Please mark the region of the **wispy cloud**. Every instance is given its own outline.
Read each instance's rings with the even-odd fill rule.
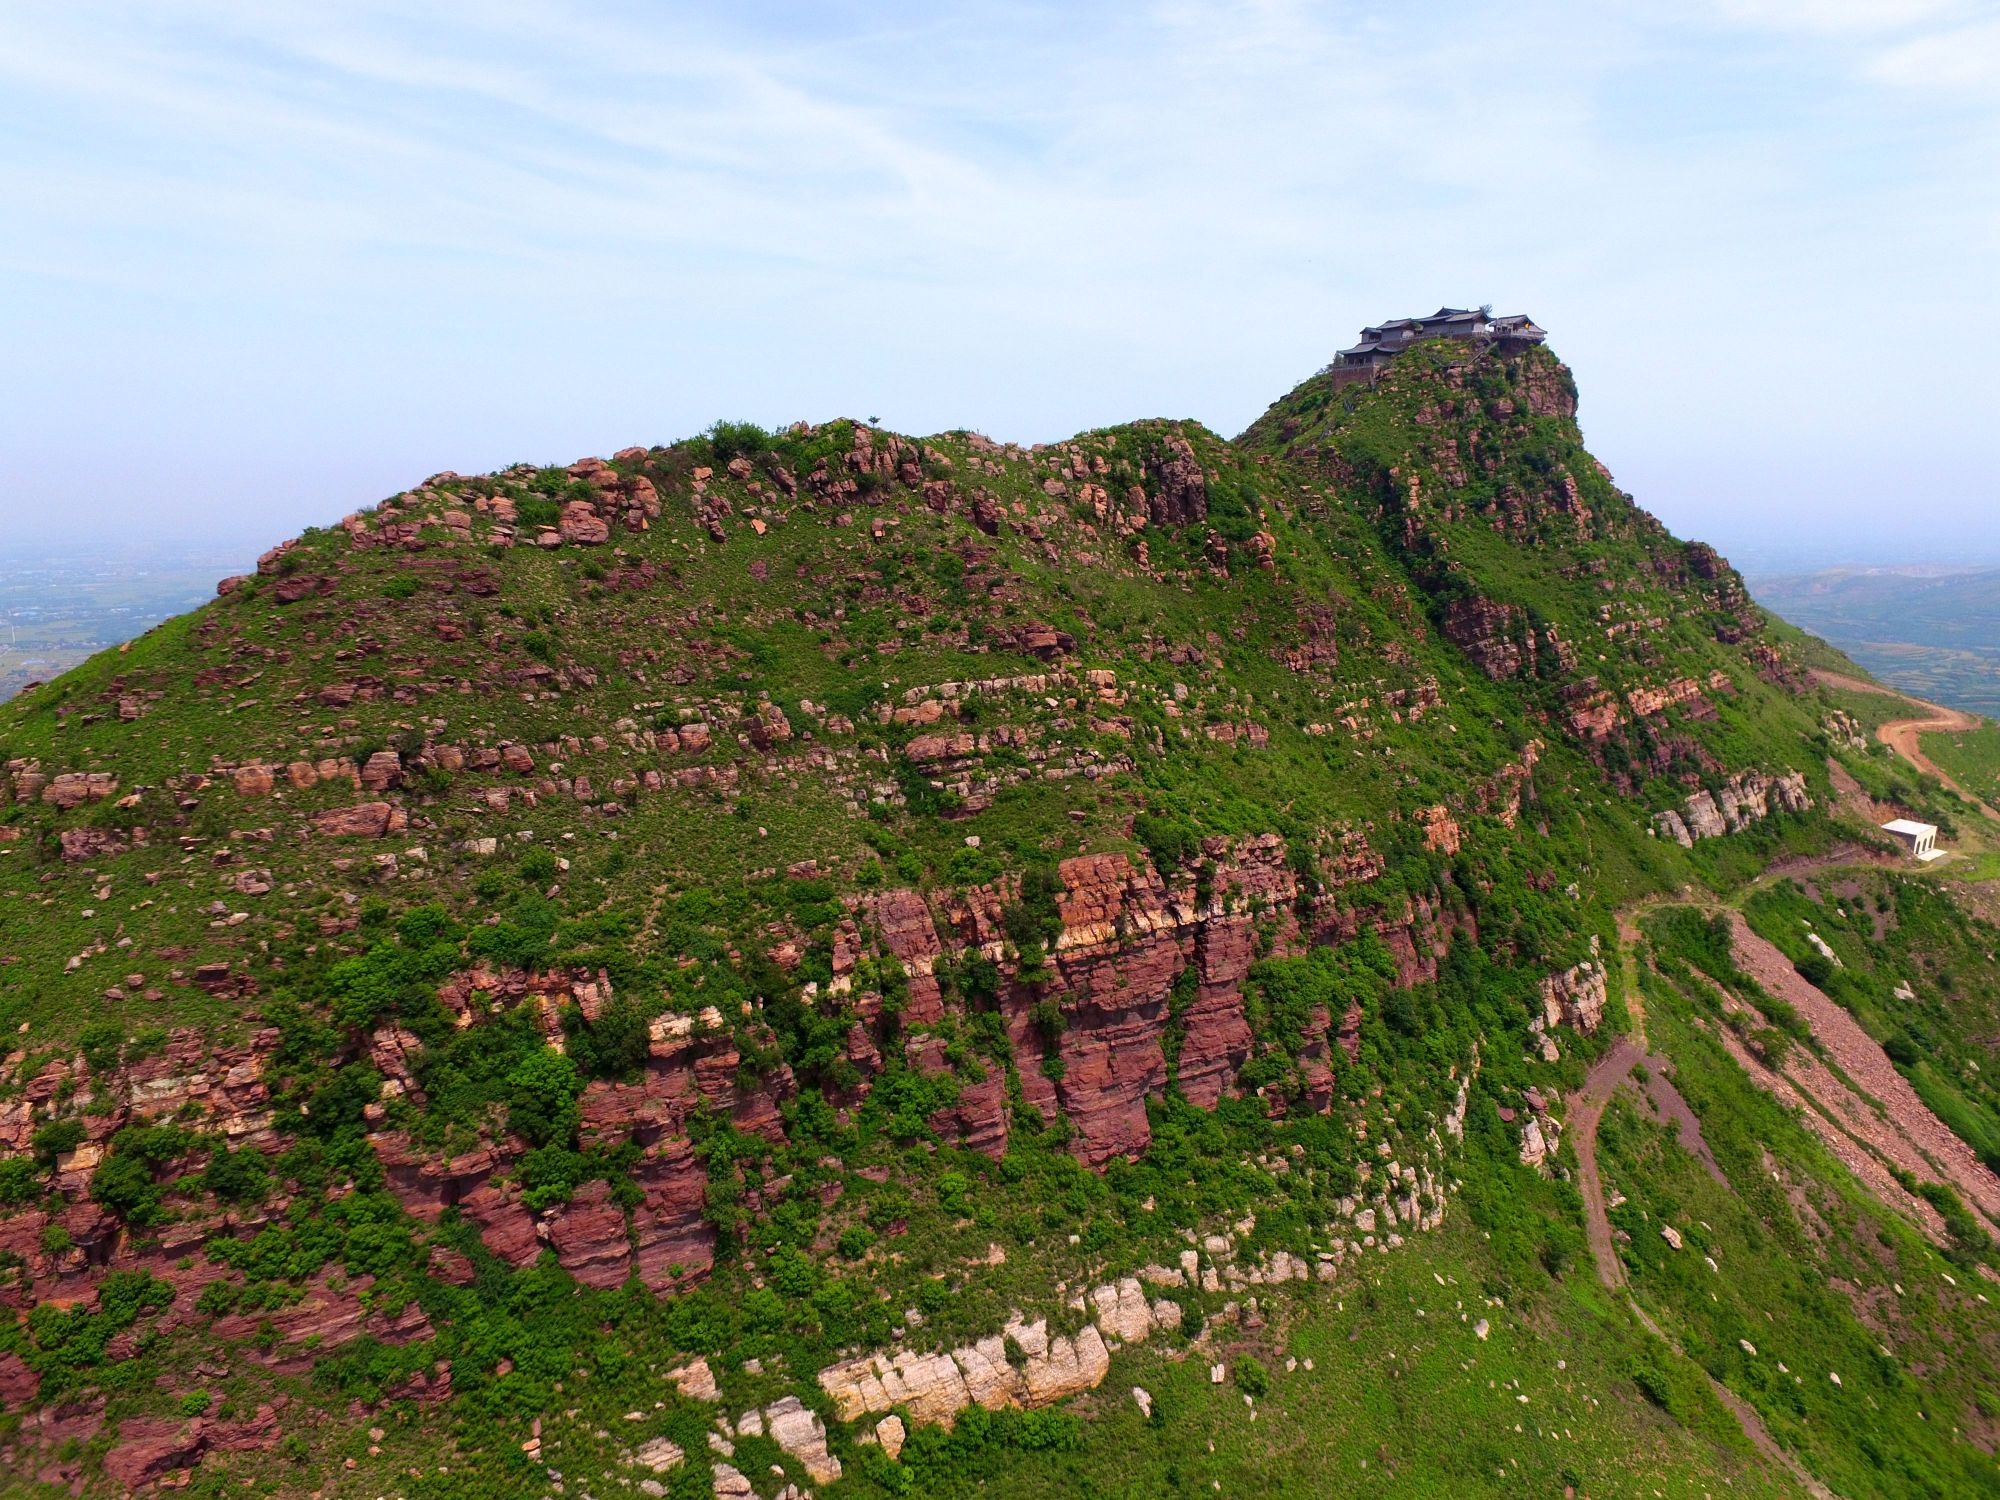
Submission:
[[[1934,316],[1979,289],[2000,229],[2000,187],[1980,163],[1996,141],[1995,17],[1967,0],[1713,0],[1705,5],[1335,6],[1298,0],[1169,0],[1111,5],[622,4],[193,0],[170,7],[84,0],[12,12],[0,72],[0,245],[2,370],[27,396],[0,413],[0,443],[20,499],[67,481],[76,451],[93,448],[115,494],[180,494],[280,532],[445,464],[461,468],[676,434],[725,411],[774,418],[868,408],[917,429],[970,422],[1033,438],[1160,409],[1234,428],[1370,318],[1440,300],[1497,300],[1536,313],[1583,366],[1593,430],[1669,514],[1728,513],[1733,502],[1685,452],[1794,454],[1799,472],[1857,487],[1890,466],[1855,461],[1855,435],[1871,417],[1941,428],[1940,396],[1984,379],[1985,354]],[[1871,390],[1853,378],[1857,325],[1932,328],[1923,361]],[[1925,449],[1957,463],[1943,431]]]

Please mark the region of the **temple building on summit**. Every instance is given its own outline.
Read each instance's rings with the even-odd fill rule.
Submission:
[[[1442,307],[1428,317],[1405,317],[1362,328],[1359,343],[1338,353],[1334,368],[1345,371],[1375,371],[1385,366],[1406,349],[1426,340],[1450,338],[1519,349],[1544,342],[1547,332],[1525,315],[1494,316],[1488,308],[1471,309]]]

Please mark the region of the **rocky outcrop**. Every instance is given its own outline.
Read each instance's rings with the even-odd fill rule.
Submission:
[[[1866,750],[1869,744],[1864,727],[1859,720],[1842,710],[1835,709],[1827,712],[1822,719],[1822,730],[1836,747],[1858,750]]]
[[[611,1186],[606,1180],[587,1183],[547,1221],[547,1240],[564,1269],[584,1285],[607,1289],[622,1285],[630,1272],[632,1257],[624,1211],[611,1200]]]
[[[828,1367],[819,1373],[819,1384],[834,1401],[840,1420],[852,1422],[900,1407],[917,1423],[950,1426],[960,1411],[975,1404],[988,1408],[1044,1405],[1096,1387],[1109,1371],[1110,1350],[1104,1325],[1106,1314],[1100,1310],[1096,1319],[1072,1337],[1051,1334],[1045,1319],[1026,1322],[1016,1315],[999,1333],[947,1352],[924,1354],[915,1351],[870,1355]],[[1157,1327],[1179,1326],[1180,1304],[1167,1301],[1147,1303],[1142,1285],[1133,1277],[1115,1287],[1094,1289],[1090,1299],[1109,1293],[1116,1327],[1108,1336],[1115,1342],[1141,1342]],[[1144,1312],[1122,1316],[1118,1308],[1129,1299]]]
[[[124,831],[106,828],[85,827],[63,829],[57,837],[62,859],[67,863],[87,862],[104,859],[123,853],[130,847],[131,839]]]
[[[1813,806],[1802,772],[1789,772],[1773,777],[1755,770],[1738,773],[1713,791],[1704,789],[1689,796],[1678,809],[1666,809],[1653,817],[1653,831],[1690,849],[1697,840],[1734,834],[1776,812],[1803,813]]]
[[[41,801],[58,810],[67,811],[86,804],[107,799],[116,792],[119,780],[111,773],[64,773],[54,776],[41,790]]]
[[[1477,597],[1458,599],[1446,608],[1441,624],[1443,635],[1471,657],[1482,672],[1496,682],[1519,676],[1526,657],[1514,637],[1519,633],[1520,610]]]
[[[951,1005],[939,976],[991,959],[1014,1063],[959,1070],[956,1099],[929,1121],[942,1138],[997,1156],[1004,1152],[1014,1112],[1008,1089],[1017,1076],[1025,1110],[1068,1121],[1075,1153],[1093,1167],[1143,1152],[1151,1136],[1146,1107],[1175,1078],[1190,1101],[1208,1108],[1232,1092],[1256,1047],[1242,993],[1253,960],[1378,933],[1409,985],[1433,978],[1452,926],[1423,898],[1370,907],[1353,896],[1384,869],[1361,829],[1346,829],[1299,856],[1276,834],[1210,841],[1172,879],[1127,853],[1084,856],[1060,864],[1055,933],[1043,966],[1027,971],[1003,920],[1021,892],[1013,879],[961,893],[894,890],[855,895],[835,951],[828,997],[849,1008],[858,1098],[892,1046],[926,1072],[953,1070],[941,1038],[924,1034]],[[754,1037],[760,1021],[709,1013],[657,1017],[645,1067],[628,1079],[591,1082],[579,1103],[584,1145],[636,1143],[630,1194],[587,1181],[565,1203],[531,1209],[518,1175],[524,1144],[491,1130],[477,1147],[438,1157],[389,1127],[399,1100],[422,1107],[415,1034],[387,1025],[357,1039],[356,1057],[381,1073],[383,1098],[366,1109],[390,1189],[414,1216],[431,1222],[453,1207],[503,1265],[525,1267],[547,1252],[583,1284],[611,1289],[632,1278],[665,1292],[706,1275],[719,1248],[707,1211],[708,1175],[689,1138],[690,1115],[704,1109],[777,1143],[792,1079],[782,1064],[752,1077],[731,1028]],[[0,1222],[0,1249],[19,1246],[39,1295],[59,1276],[158,1261],[156,1249],[136,1250],[116,1219],[85,1201],[91,1173],[119,1125],[164,1113],[201,1121],[240,1149],[277,1149],[262,1073],[271,1037],[240,1055],[206,1056],[197,1038],[178,1036],[164,1052],[118,1078],[129,1102],[88,1119],[88,1137],[50,1179],[71,1204],[63,1223],[74,1247],[61,1265],[41,1248],[49,1220],[37,1213]],[[382,838],[425,823],[418,790],[424,769],[554,776],[586,747],[570,736],[544,745],[447,745],[290,761],[271,756],[175,781],[175,792],[279,801],[327,782],[373,793],[376,799],[302,814],[319,837]],[[413,1305],[408,1322],[373,1317],[354,1289],[314,1280],[298,1303],[274,1317],[270,1363],[293,1369],[309,1345],[330,1348],[357,1337],[418,1338],[429,1330]],[[451,977],[438,999],[462,1026],[500,1009],[534,1005],[552,1020],[568,1004],[594,1018],[611,997],[603,977],[498,973],[480,967]],[[1128,691],[1108,669],[938,685],[881,712],[894,723],[941,723],[965,700],[998,693],[1075,694],[1105,716],[1117,713]],[[1107,1333],[1048,1338],[1017,1383],[1020,1400],[1041,1399],[1098,1367],[1092,1340],[1136,1336],[1142,1311],[1115,1300],[1097,1310]],[[1321,1016],[1301,1055],[1307,1090],[1271,1106],[1327,1110],[1336,1098],[1334,1065],[1359,1054],[1359,1015]],[[796,717],[768,702],[732,719],[747,743],[769,751],[824,727],[823,710]],[[23,1153],[64,1073],[61,1064],[44,1070],[33,1096],[0,1107],[0,1141]],[[209,1235],[241,1232],[194,1187],[167,1243],[174,1259]],[[249,995],[254,964],[200,963],[186,980],[219,995]],[[688,720],[677,730],[632,730],[654,754],[710,747],[708,726]],[[202,1283],[234,1274],[197,1256],[171,1319],[190,1317]],[[9,764],[9,793],[39,801],[52,780],[27,763]],[[883,995],[858,991],[863,960],[879,985],[894,970],[907,987],[893,1016]],[[240,892],[276,888],[264,865],[242,863],[222,877]],[[352,671],[325,707],[339,712],[378,680]],[[443,1280],[465,1281],[472,1263],[447,1251],[433,1262]],[[1449,843],[1456,824],[1447,812],[1426,820],[1430,837]],[[80,858],[117,847],[72,829]],[[350,930],[323,918],[321,933]]]
[[[737,1435],[768,1435],[782,1451],[799,1460],[814,1485],[830,1484],[840,1479],[843,1471],[842,1462],[829,1451],[827,1431],[822,1419],[796,1396],[788,1395],[765,1407],[745,1412],[734,1424]]]
[[[1060,930],[1050,950],[1048,978],[1010,984],[1001,998],[1028,1101],[1047,1116],[1058,1108],[1074,1129],[1073,1150],[1091,1166],[1139,1154],[1150,1140],[1146,1101],[1166,1086],[1169,1038],[1178,1043],[1176,1080],[1189,1101],[1208,1109],[1231,1090],[1255,1046],[1241,992],[1251,964],[1262,952],[1291,953],[1355,937],[1362,918],[1338,904],[1341,889],[1380,872],[1364,840],[1351,839],[1320,862],[1321,891],[1305,898],[1284,839],[1265,834],[1241,840],[1211,839],[1202,849],[1212,876],[1204,899],[1189,872],[1169,885],[1151,865],[1123,854],[1084,856],[1061,863]],[[932,972],[940,962],[980,953],[1004,960],[1007,949],[1000,919],[1011,892],[984,888],[922,920],[916,893],[890,893],[872,902],[887,943],[911,969],[911,1012],[934,1003]],[[1397,958],[1404,983],[1432,979],[1449,931],[1420,899],[1375,915],[1369,923]],[[959,1143],[996,1151],[1006,1138],[1004,1091],[996,1075],[964,1089],[957,1107],[933,1123],[956,1131]],[[1053,1004],[1062,1024],[1053,1044],[1061,1076],[1050,1082],[1041,1064],[1051,1045],[1030,1013]],[[1176,1017],[1173,996],[1184,975],[1192,975],[1192,995]]]
[[[186,1483],[185,1471],[196,1467],[210,1451],[239,1451],[274,1448],[281,1436],[275,1409],[268,1405],[259,1407],[254,1417],[246,1421],[219,1421],[203,1415],[185,1421],[173,1419],[129,1419],[120,1424],[117,1443],[105,1455],[102,1464],[104,1476],[130,1492],[181,1473],[181,1484]]]
[[[1348,1260],[1401,1247],[1408,1233],[1430,1232],[1443,1224],[1447,1180],[1431,1162],[1412,1168],[1390,1158],[1361,1167],[1362,1189],[1333,1205],[1339,1221],[1328,1243],[1310,1259],[1282,1250],[1241,1258],[1234,1233],[1187,1234],[1189,1245],[1175,1266],[1148,1265],[1133,1275],[1090,1287],[1070,1298],[1069,1309],[1086,1322],[1073,1337],[1051,1333],[1047,1319],[1028,1320],[1017,1311],[996,1334],[950,1350],[877,1352],[843,1360],[820,1371],[817,1379],[843,1422],[859,1422],[897,1410],[913,1423],[951,1426],[960,1412],[975,1405],[990,1409],[1047,1404],[1097,1387],[1108,1374],[1112,1353],[1182,1324],[1183,1305],[1167,1297],[1153,1297],[1146,1288],[1197,1287],[1211,1294],[1281,1286],[1290,1282],[1331,1281]],[[875,1440],[900,1445],[907,1434],[899,1418],[892,1429],[874,1423]],[[1455,1107],[1461,1130],[1467,1090],[1462,1086]]]
[[[1560,1133],[1555,1120],[1543,1114],[1530,1114],[1523,1126],[1521,1144],[1518,1155],[1519,1163],[1547,1174],[1550,1162],[1560,1148]]]
[[[1515,382],[1526,407],[1535,416],[1574,419],[1577,408],[1577,390],[1567,368],[1555,359],[1530,357],[1520,361]]]
[[[1602,1019],[1607,1000],[1608,969],[1599,959],[1592,958],[1543,979],[1540,986],[1544,1025],[1549,1028],[1564,1024],[1587,1035],[1595,1033]],[[1598,946],[1593,937],[1593,951]]]
[[[1497,682],[1536,674],[1545,660],[1562,672],[1575,668],[1575,654],[1553,624],[1534,629],[1524,608],[1476,596],[1456,598],[1445,608],[1439,625],[1444,636],[1466,653],[1487,677]]]
[[[1176,432],[1167,435],[1164,442],[1165,454],[1148,461],[1147,468],[1152,485],[1146,499],[1148,518],[1154,526],[1168,526],[1203,520],[1208,514],[1206,476],[1191,446],[1185,437]]]
[[[1423,829],[1426,849],[1448,855],[1459,853],[1463,840],[1462,830],[1448,808],[1440,804],[1419,810],[1416,816]]]
[[[377,801],[312,813],[310,820],[317,831],[328,836],[349,837],[381,837],[407,827],[407,815],[402,808],[387,802]]]
[[[609,542],[610,533],[608,524],[598,516],[592,503],[587,501],[573,501],[563,507],[559,523],[559,534],[565,542],[580,545],[600,545]]]

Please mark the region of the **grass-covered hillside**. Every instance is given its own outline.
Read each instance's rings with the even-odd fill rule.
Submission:
[[[644,1494],[1307,1493],[1329,1472],[1371,1494],[1786,1494],[1799,1482],[1591,1275],[1562,1102],[1628,1024],[1617,913],[1666,891],[1730,888],[1771,864],[1865,837],[1838,820],[1860,780],[1922,813],[1946,794],[1893,776],[1833,718],[1802,637],[1769,625],[1713,550],[1669,537],[1581,448],[1570,373],[1544,350],[1506,357],[1425,346],[1366,388],[1308,380],[1234,443],[1189,422],[1144,421],[1029,450],[962,431],[913,440],[845,420],[773,434],[732,422],[671,446],[427,482],[274,549],[211,603],[0,707],[0,1171],[0,1427],[12,1473],[56,1489],[416,1495]],[[1924,1086],[1988,1145],[1984,1092],[1942,1072]]]

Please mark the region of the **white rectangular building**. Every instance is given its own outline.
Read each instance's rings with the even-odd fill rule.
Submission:
[[[1904,818],[1896,818],[1879,826],[1907,847],[1914,857],[1926,862],[1943,857],[1944,852],[1936,848],[1938,828],[1934,825]]]

